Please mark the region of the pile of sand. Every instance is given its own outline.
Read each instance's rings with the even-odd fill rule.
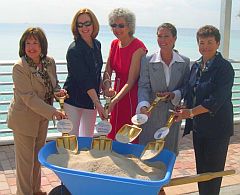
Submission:
[[[143,162],[136,158],[128,158],[113,152],[105,151],[93,150],[88,151],[80,151],[80,153],[76,155],[72,154],[53,154],[48,157],[47,161],[52,164],[62,167],[78,170],[103,174],[122,177],[135,178],[145,180],[160,180],[165,176],[166,170],[164,163],[160,162],[156,162],[149,164]]]

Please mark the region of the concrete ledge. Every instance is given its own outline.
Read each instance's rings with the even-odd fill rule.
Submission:
[[[13,136],[8,136],[4,137],[0,137],[0,146],[6,145],[10,145],[14,144],[14,141]],[[57,132],[58,133],[49,133],[47,137],[47,141],[55,140],[56,138],[61,136],[61,133]]]

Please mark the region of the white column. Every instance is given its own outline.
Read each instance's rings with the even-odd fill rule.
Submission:
[[[229,59],[229,50],[230,40],[231,22],[231,14],[232,4],[232,0],[221,0],[221,6],[220,23],[220,28],[221,38],[220,51],[225,58]]]

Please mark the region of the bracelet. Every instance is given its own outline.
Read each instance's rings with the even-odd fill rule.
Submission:
[[[105,79],[103,82],[103,84],[106,88],[105,84],[106,82],[110,82],[110,87],[111,85],[111,80],[109,79]]]
[[[110,75],[109,75],[108,71],[104,71],[103,76],[104,76],[106,72],[108,78],[111,79]]]

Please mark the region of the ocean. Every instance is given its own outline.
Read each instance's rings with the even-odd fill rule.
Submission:
[[[65,60],[66,52],[70,43],[73,41],[70,24],[40,24],[36,25],[30,24],[0,24],[0,61],[14,61],[18,59],[18,55],[19,43],[20,38],[25,29],[32,26],[38,26],[42,28],[45,32],[47,37],[49,46],[48,49],[48,55],[52,56],[56,60]],[[199,55],[196,39],[196,35],[197,29],[183,28],[177,28],[178,32],[176,44],[175,48],[183,55],[188,56],[191,60],[195,60],[199,58],[200,54]],[[148,50],[148,54],[151,54],[158,50],[158,46],[156,36],[156,27],[151,27],[137,26],[136,29],[135,36],[144,42]],[[111,27],[102,25],[100,28],[99,34],[97,38],[102,44],[102,53],[104,61],[107,59],[111,42],[115,37],[111,31]],[[231,30],[229,58],[240,61],[240,30]],[[0,82],[7,82],[11,81],[11,77],[7,76],[3,76],[0,78]],[[10,72],[12,67],[0,67],[0,72]],[[4,85],[0,85],[0,91],[12,91]],[[0,96],[0,101],[5,101],[9,100],[10,96]],[[0,105],[0,111],[3,111],[7,109],[7,105]],[[2,114],[0,116],[0,121],[6,119],[6,115]],[[238,77],[234,82],[240,83],[240,79]],[[239,84],[238,86],[234,86],[234,90],[239,90]],[[239,64],[232,64],[235,68],[239,67]],[[240,105],[239,99],[233,103]],[[239,93],[232,95],[239,98]],[[0,124],[0,129],[7,127]],[[59,80],[64,79],[64,78],[61,74]],[[237,108],[239,113],[239,107],[234,109],[236,112]],[[239,71],[235,74],[239,76]]]
[[[66,51],[69,45],[73,40],[70,24],[38,24],[37,26],[41,27],[45,31],[49,44],[49,49],[48,54],[53,57],[57,60],[65,60]],[[0,60],[16,60],[18,57],[18,52],[19,40],[22,34],[26,28],[32,26],[32,24],[0,24]],[[192,60],[196,60],[199,56],[197,44],[196,39],[196,33],[197,29],[183,28],[178,28],[178,34],[175,48],[182,54],[189,57]],[[156,37],[156,27],[151,27],[137,26],[135,36],[144,42],[150,54],[158,50],[158,47]],[[102,25],[100,28],[99,34],[97,38],[102,44],[102,51],[104,60],[106,60],[108,55],[111,41],[115,38],[109,26]],[[231,30],[230,49],[230,59],[240,60],[240,30]]]

